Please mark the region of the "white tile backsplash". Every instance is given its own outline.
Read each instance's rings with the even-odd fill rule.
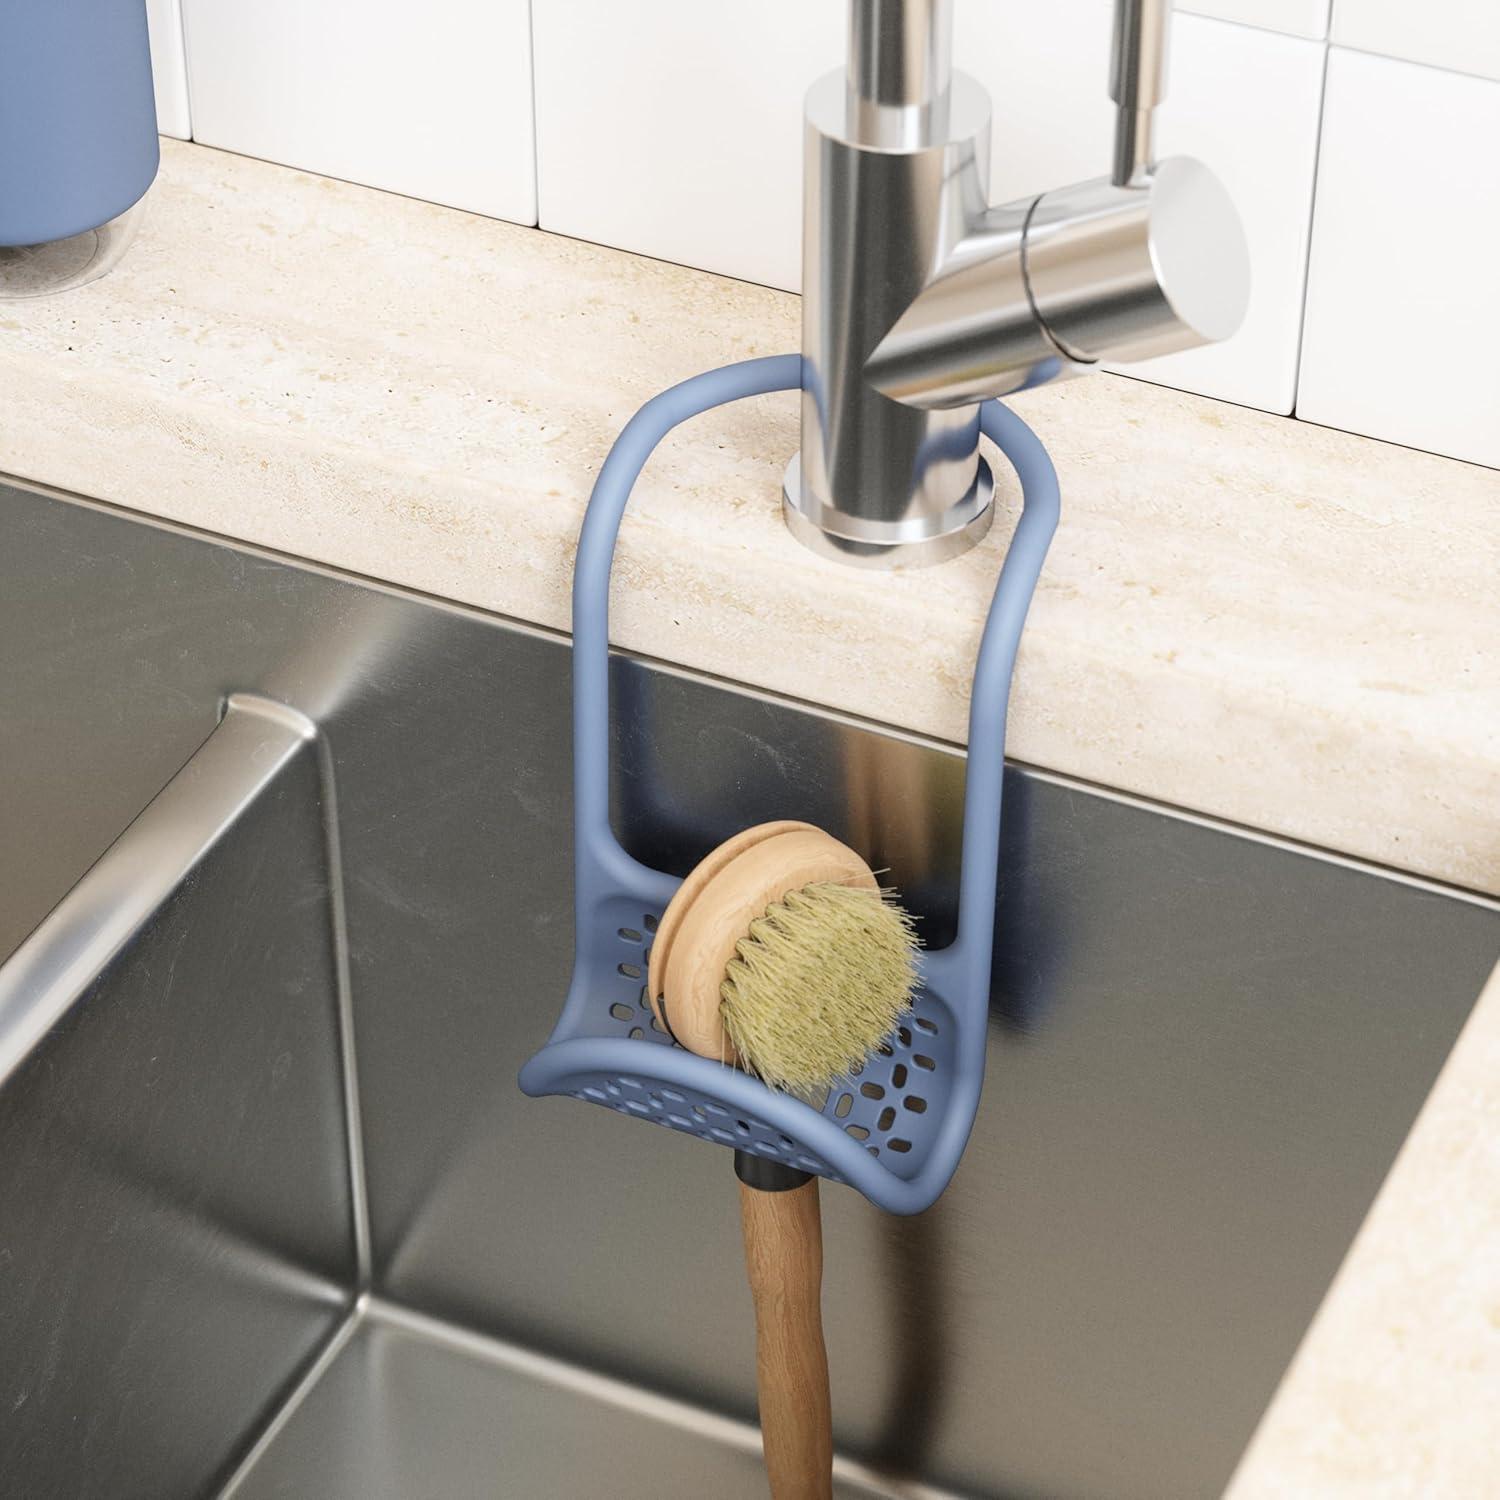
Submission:
[[[1333,41],[1355,48],[1500,79],[1500,0],[1372,0],[1338,0],[1334,14]]]
[[[761,0],[753,6],[695,0],[533,0],[538,103],[539,217],[544,228],[778,287],[797,289],[800,278],[802,137],[802,98],[814,77],[844,62],[844,7],[807,0]]]
[[[764,0],[752,7],[681,0],[342,0],[147,0],[162,131],[388,189],[791,290],[800,284],[802,97],[813,78],[844,61],[846,0]],[[1246,326],[1228,343],[1124,368],[1131,375],[1227,399],[1500,465],[1500,387],[1479,355],[1500,337],[1500,195],[1494,165],[1500,71],[1500,0],[1179,0],[1158,148],[1201,157],[1224,179],[1245,220],[1254,280]],[[1105,86],[1112,0],[957,0],[955,64],[984,82],[995,104],[992,197],[1003,202],[1107,171],[1112,113]],[[1319,168],[1319,124],[1329,57],[1333,75]]]
[[[192,134],[183,35],[181,0],[146,0],[147,15],[158,129],[160,133],[182,139],[190,139]]]
[[[1330,55],[1298,413],[1310,420],[1491,465],[1500,465],[1500,370],[1493,353],[1500,344],[1500,290],[1496,274],[1500,211],[1494,144],[1500,140],[1500,83],[1337,48]]]
[[[1027,8],[1017,4],[977,4],[970,0],[956,9],[954,43],[956,65],[982,82],[993,103],[991,199],[1002,203],[1109,172],[1114,112],[1106,91],[1113,10],[1109,0],[1049,0],[1049,4]]]
[[[660,0],[624,7],[612,0],[535,0],[541,222],[543,227],[777,286],[798,287],[800,250],[801,98],[810,79],[842,62],[842,7],[787,0],[728,11],[689,0]],[[1131,373],[1272,410],[1289,411],[1293,401],[1323,52],[1318,43],[1183,14],[1174,24],[1168,103],[1160,120],[1163,148],[1199,155],[1226,178],[1246,218],[1256,288],[1244,331],[1227,345],[1132,368]],[[1112,11],[1108,0],[1056,0],[1044,7],[966,4],[959,9],[955,40],[957,63],[985,83],[995,103],[992,193],[1000,202],[1107,171],[1113,117],[1105,86]]]
[[[195,140],[472,211],[527,223],[536,222],[529,0],[275,0],[183,0]]]
[[[1222,177],[1242,214],[1251,254],[1252,294],[1245,325],[1226,343],[1120,368],[1142,378],[1277,412],[1290,412],[1295,398],[1299,337],[1325,48],[1318,42],[1189,15],[1174,17],[1166,101],[1158,114],[1159,153],[1196,155]],[[1114,117],[1105,89],[1112,9],[1107,0],[1057,0],[1042,10],[970,5],[958,12],[957,53],[986,86],[996,104],[991,196],[1001,202],[1107,172]]]

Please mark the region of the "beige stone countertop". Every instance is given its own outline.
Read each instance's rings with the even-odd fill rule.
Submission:
[[[169,140],[141,238],[110,276],[66,296],[0,305],[0,471],[553,627],[566,628],[573,545],[591,481],[622,422],[663,386],[726,361],[797,348],[797,303],[791,296]],[[1028,623],[1013,696],[1009,751],[1017,759],[1487,893],[1500,895],[1500,473],[1120,378],[1100,376],[1030,393],[1014,403],[1050,446],[1063,482],[1063,519]],[[1500,1496],[1500,978],[1482,1001],[1251,1447],[1232,1488],[1233,1497]],[[639,483],[617,553],[611,637],[636,651],[959,743],[977,637],[1016,508],[1015,484],[1001,482],[1002,514],[986,544],[939,569],[877,575],[821,561],[795,543],[779,521],[779,478],[797,440],[796,401],[787,394],[742,403],[699,419],[667,440]]]
[[[168,142],[142,236],[110,276],[66,296],[0,305],[0,470],[547,625],[566,628],[572,551],[585,498],[614,434],[640,404],[673,381],[735,359],[797,348],[797,300],[781,293],[177,142]],[[1050,445],[1063,482],[1064,513],[1021,647],[1008,749],[1016,759],[1495,894],[1500,885],[1500,473],[1116,377],[1099,376],[1032,393],[1014,403]],[[784,394],[736,404],[677,431],[646,470],[621,533],[612,637],[638,651],[951,741],[965,739],[967,692],[980,626],[1016,508],[1015,484],[1001,484],[1003,512],[986,543],[955,563],[891,576],[821,561],[792,540],[779,519],[780,474],[797,443],[796,400]]]

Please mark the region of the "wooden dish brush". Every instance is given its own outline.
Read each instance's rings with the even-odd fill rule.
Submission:
[[[703,1057],[746,1068],[771,1087],[811,1097],[861,1065],[908,1011],[918,975],[911,918],[881,890],[873,873],[856,852],[809,823],[782,821],[752,827],[717,847],[684,881],[662,917],[649,960],[648,992],[655,1015],[681,1045]],[[817,1177],[799,1169],[739,1150],[735,1154],[747,1270],[756,1317],[757,1382],[765,1459],[773,1500],[827,1500],[831,1495],[832,1446],[829,1384],[821,1318],[822,1243]]]

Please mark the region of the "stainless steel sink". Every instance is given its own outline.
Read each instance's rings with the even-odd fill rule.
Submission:
[[[0,1495],[36,1500],[92,1500],[755,1496],[753,1361],[727,1155],[570,1100],[525,1101],[514,1074],[552,1025],[571,946],[566,642],[535,630],[22,488],[0,489],[0,1112]],[[843,1495],[1209,1497],[1221,1491],[1493,963],[1500,939],[1496,904],[1012,766],[1009,775],[987,1093],[964,1166],[937,1209],[897,1221],[841,1189],[826,1193],[829,1328]],[[893,872],[937,943],[951,927],[962,758],[953,751],[624,657],[617,661],[618,826],[637,854],[681,871],[718,838],[761,817],[809,817],[847,835]]]

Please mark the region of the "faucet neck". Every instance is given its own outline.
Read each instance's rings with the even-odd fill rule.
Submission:
[[[887,147],[909,147],[944,133],[952,73],[952,0],[851,0],[847,73],[847,131],[852,140]]]
[[[1167,33],[1172,0],[1116,0],[1111,53],[1109,93],[1118,110],[1111,181],[1117,186],[1137,185],[1148,174],[1154,162],[1153,111],[1163,100],[1166,85]]]

